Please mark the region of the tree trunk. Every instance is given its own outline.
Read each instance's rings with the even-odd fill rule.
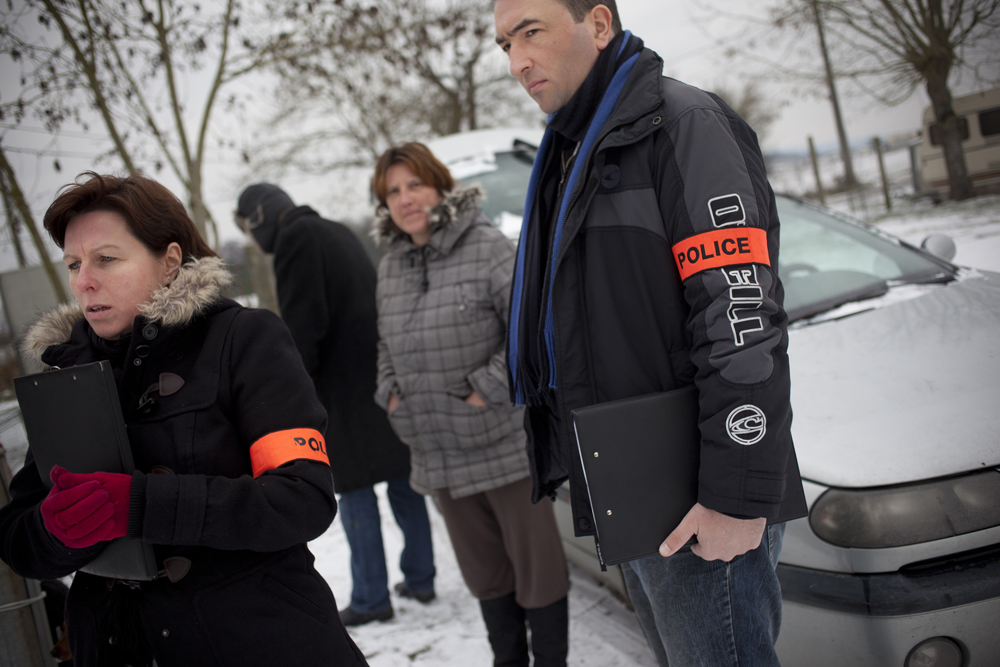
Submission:
[[[214,246],[212,240],[210,240],[207,227],[207,221],[209,213],[204,203],[202,192],[202,183],[200,165],[194,165],[189,162],[188,167],[189,182],[188,180],[188,203],[192,220],[205,242]]]
[[[476,102],[476,88],[473,82],[470,81],[466,92],[467,106],[466,113],[468,126],[468,130],[472,131],[479,129],[478,122],[478,110]]]
[[[13,169],[0,148],[0,170],[5,174],[7,186],[14,204],[24,223],[28,228],[39,255],[41,262],[50,281],[57,299],[60,303],[67,302],[68,298],[62,283],[50,258],[43,239],[38,230],[33,217],[15,176]]]
[[[11,191],[6,182],[6,174],[0,171],[0,189],[2,192],[4,203],[4,207],[11,233],[12,240],[17,258],[19,268],[25,268],[27,264],[19,235],[20,231],[20,227],[13,203]]]
[[[959,118],[954,112],[951,94],[947,84],[948,75],[950,68],[946,64],[931,68],[926,75],[926,86],[940,131],[940,137],[950,186],[951,198],[956,201],[966,200],[975,196],[974,187],[968,173],[962,141]]]
[[[53,0],[43,0],[46,10],[59,26],[65,42],[71,47],[76,61],[93,97],[94,104],[98,109],[115,146],[116,152],[124,164],[129,174],[136,174],[137,170],[124,143],[108,101],[104,94],[104,87],[97,75],[97,58],[88,60],[79,42],[63,16],[62,11]],[[89,31],[79,36],[93,44],[96,36]],[[87,6],[80,1],[81,16],[85,18]]]
[[[246,247],[247,266],[250,276],[251,285],[258,299],[257,307],[270,310],[280,316],[280,311],[274,283],[274,275],[271,257],[265,254],[255,242]]]

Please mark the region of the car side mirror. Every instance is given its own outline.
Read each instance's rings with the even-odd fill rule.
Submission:
[[[920,248],[946,261],[952,260],[956,254],[956,245],[952,238],[943,234],[933,234],[926,237],[921,243]]]

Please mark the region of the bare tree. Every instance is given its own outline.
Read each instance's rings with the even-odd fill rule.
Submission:
[[[223,99],[223,89],[236,79],[267,64],[286,42],[270,17],[257,17],[256,30],[266,21],[267,31],[261,47],[251,38],[255,31],[241,29],[250,15],[234,0],[203,6],[195,0],[139,0],[117,3],[94,0],[29,0],[16,4],[8,0],[0,33],[0,50],[21,66],[21,88],[17,97],[0,105],[0,118],[20,122],[29,112],[44,121],[47,130],[56,134],[64,123],[71,120],[88,129],[89,109],[96,112],[111,141],[111,153],[119,158],[127,171],[170,169],[182,185],[193,220],[209,241],[219,237],[204,197],[204,166],[215,114],[221,103],[231,111],[239,104],[235,94]],[[235,149],[232,140],[217,135],[216,145]],[[189,91],[202,90],[200,99]]]
[[[270,124],[275,141],[263,142],[254,157],[255,170],[290,164],[317,173],[340,167],[367,167],[389,146],[403,140],[420,139],[487,127],[537,115],[519,95],[494,40],[493,18],[488,4],[479,0],[344,0],[322,11],[307,3],[293,3],[301,29],[293,38],[324,46],[305,58],[302,48],[288,50],[276,66],[281,81],[277,96],[283,103]],[[331,37],[334,14],[342,19]]]
[[[5,214],[8,222],[8,226],[19,267],[24,269],[28,264],[20,238],[21,220],[14,197],[14,189],[19,189],[19,185],[15,182],[8,185],[8,175],[0,171],[0,194],[3,200]]]
[[[726,16],[763,28],[756,38],[747,38],[737,45],[729,45],[728,54],[744,62],[762,63],[787,79],[812,84],[826,81],[832,103],[836,98],[833,80],[852,82],[854,89],[888,106],[906,101],[918,87],[924,87],[931,100],[940,128],[953,199],[965,199],[975,194],[965,166],[958,120],[952,106],[952,87],[962,74],[971,74],[978,85],[996,85],[1000,77],[997,66],[1000,61],[1000,0],[779,0],[768,8],[766,18],[734,15],[709,7],[707,12],[717,18]],[[821,73],[804,53],[815,50],[817,35],[822,35],[822,51],[828,64]],[[841,132],[842,149],[847,137]]]
[[[45,247],[45,243],[35,223],[29,207],[17,181],[15,174],[3,151],[0,146],[0,182],[2,182],[2,192],[6,206],[9,200],[20,219],[28,228],[39,255],[42,264],[59,302],[67,301],[67,295]],[[12,213],[8,209],[8,216]]]
[[[975,193],[966,166],[959,121],[953,109],[950,78],[957,68],[982,66],[966,59],[966,54],[986,45],[986,57],[995,63],[1000,50],[1000,0],[817,0],[826,10],[830,27],[860,56],[852,76],[878,99],[889,102],[907,97],[918,86],[924,86],[930,99],[940,131],[952,198],[958,200],[974,197]]]
[[[842,79],[841,68],[846,55],[838,49],[839,43],[830,43],[824,24],[822,9],[815,0],[779,0],[770,6],[750,8],[740,4],[738,11],[727,11],[711,0],[691,0],[705,16],[699,24],[708,37],[724,48],[725,55],[742,75],[761,80],[768,78],[794,83],[797,94],[826,98],[831,105],[844,173],[840,183],[847,188],[857,185],[851,151],[841,107],[838,79]],[[733,22],[739,27],[729,35],[717,26],[724,21]]]

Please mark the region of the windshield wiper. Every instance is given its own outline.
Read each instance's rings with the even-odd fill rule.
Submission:
[[[790,322],[808,318],[830,311],[849,303],[862,301],[879,297],[889,292],[890,286],[885,280],[878,280],[851,291],[845,292],[820,301],[806,304],[786,311]]]
[[[888,281],[889,287],[895,287],[905,285],[940,284],[951,282],[956,279],[956,275],[952,272],[946,271],[941,271],[932,273]]]

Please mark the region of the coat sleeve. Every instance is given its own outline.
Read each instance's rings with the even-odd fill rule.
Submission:
[[[784,492],[786,466],[792,447],[789,367],[787,357],[787,317],[783,309],[783,290],[777,273],[779,228],[773,193],[768,182],[754,132],[734,114],[728,114],[706,94],[706,103],[687,110],[665,131],[674,150],[660,151],[661,213],[673,246],[673,261],[683,281],[684,297],[690,309],[687,322],[700,399],[701,460],[699,478],[699,502],[708,508],[741,518],[777,516]]]
[[[387,254],[379,263],[376,293],[376,297],[378,313],[378,320],[377,324],[379,336],[377,344],[377,382],[374,400],[382,409],[387,409],[390,393],[401,394],[400,389],[396,380],[396,375],[386,340],[387,333],[384,329],[382,315],[384,303],[384,290],[386,283],[386,274],[388,270],[388,263],[391,259],[391,255]]]
[[[46,529],[39,507],[49,493],[43,484],[29,447],[24,465],[13,478],[10,484],[11,502],[0,509],[0,557],[18,574],[26,578],[43,579],[53,579],[68,575],[93,560],[101,551],[107,543],[99,543],[88,548],[76,549],[65,546]]]
[[[313,539],[324,532],[335,516],[336,506],[331,471],[327,461],[299,458],[287,453],[277,458],[285,463],[235,478],[218,475],[146,475],[142,536],[154,544],[199,545],[228,550],[245,549],[264,552],[280,550]],[[243,310],[231,326],[229,343],[221,361],[223,383],[227,380],[238,441],[198,442],[199,447],[237,447],[251,457],[254,444],[276,442],[265,439],[276,435],[291,443],[293,435],[317,439],[309,444],[325,454],[321,439],[326,427],[326,416],[287,329],[276,315],[266,310]]]
[[[331,319],[336,316],[334,304],[339,302],[338,295],[329,293],[330,285],[323,275],[326,263],[332,260],[328,255],[328,248],[321,247],[307,226],[301,225],[280,236],[274,259],[274,268],[281,316],[291,333],[306,370],[315,383],[319,380],[322,338],[330,328]]]
[[[489,299],[493,309],[502,324],[502,330],[507,331],[510,291],[516,256],[516,252],[511,241],[497,232],[489,253],[489,262],[487,266]],[[506,347],[502,338],[498,349],[490,358],[487,364],[469,374],[468,379],[473,388],[490,406],[510,406],[506,354]]]

